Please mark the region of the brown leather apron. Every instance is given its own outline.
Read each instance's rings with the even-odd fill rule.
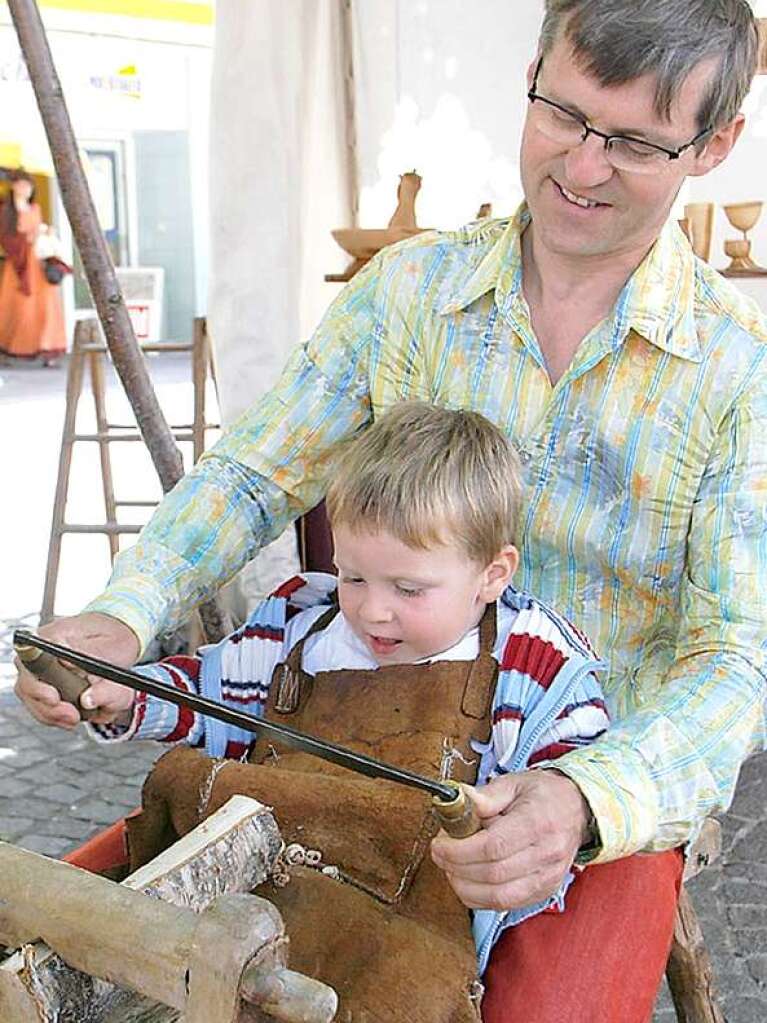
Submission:
[[[147,858],[175,832],[184,833],[236,793],[248,794],[273,807],[290,859],[300,862],[306,849],[314,866],[287,864],[290,881],[282,887],[270,882],[258,890],[281,910],[290,940],[290,966],[333,985],[340,997],[339,1021],[358,1023],[472,1023],[479,1019],[476,960],[468,913],[429,856],[429,843],[438,830],[429,795],[394,783],[369,778],[259,738],[247,764],[217,762],[214,777],[210,760],[195,750],[176,748],[158,762],[144,789],[144,814],[132,826],[131,848],[144,847],[137,859]],[[266,712],[267,718],[430,777],[475,781],[478,759],[469,740],[487,741],[497,666],[492,656],[495,607],[490,605],[480,626],[480,654],[475,661],[438,661],[428,664],[323,672],[309,677],[300,667],[305,637],[275,671]],[[334,608],[316,622],[309,634],[323,629],[337,612]],[[205,791],[204,810],[200,806],[199,792]]]

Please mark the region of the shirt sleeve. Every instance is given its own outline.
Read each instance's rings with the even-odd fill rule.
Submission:
[[[284,661],[293,647],[328,608],[325,598],[327,587],[310,582],[303,587],[314,603],[299,611],[286,623],[286,599],[275,595],[261,602],[242,626],[215,646],[202,647],[197,656],[176,655],[152,664],[137,666],[136,671],[168,687],[210,699],[219,704],[255,717],[263,716],[275,667]],[[204,746],[209,755],[238,759],[250,748],[254,738],[252,732],[210,718],[147,693],[137,692],[131,722],[127,725],[86,725],[87,731],[96,742],[109,744],[134,740],[152,740],[164,743]]]
[[[101,745],[134,740],[153,740],[170,744],[182,743],[195,746],[202,745],[204,737],[204,719],[201,715],[143,692],[137,692],[134,704],[132,718],[128,725],[110,725],[87,724],[86,728],[92,738]],[[197,656],[174,656],[160,662],[138,666],[134,670],[157,682],[194,695],[200,695],[200,680],[201,658]]]
[[[664,850],[692,839],[706,815],[725,810],[731,803],[741,764],[749,754],[765,749],[765,683],[767,679],[767,486],[767,388],[763,380],[735,403],[721,425],[692,510],[685,575],[680,586],[680,625],[674,661],[658,692],[632,715],[616,723],[592,746],[566,754],[556,765],[578,784],[596,816],[603,848],[595,862],[617,859],[639,850]]]
[[[320,501],[341,443],[366,426],[371,419],[369,373],[372,346],[381,342],[383,329],[374,312],[374,294],[380,261],[378,256],[352,280],[329,309],[311,340],[294,350],[276,386],[241,417],[167,496],[140,534],[136,544],[118,557],[107,589],[85,609],[101,612],[123,621],[137,633],[143,650],[155,634],[178,626],[196,606],[209,598],[267,543],[279,536],[291,521]]]

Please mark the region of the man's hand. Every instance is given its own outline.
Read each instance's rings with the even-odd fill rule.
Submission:
[[[125,667],[134,664],[140,652],[138,639],[130,627],[112,617],[98,613],[86,613],[77,616],[59,619],[39,629],[41,637]],[[56,688],[38,680],[16,659],[18,675],[15,687],[16,694],[33,716],[41,723],[71,729],[80,721],[80,716],[75,706],[62,701]],[[108,723],[127,713],[133,704],[134,694],[132,689],[89,675],[90,687],[81,695],[81,701],[87,709],[99,708],[99,713],[90,720],[96,723]]]
[[[550,769],[527,771],[492,780],[486,786],[470,791],[483,830],[467,839],[452,839],[442,832],[432,841],[432,859],[444,871],[459,899],[468,907],[502,911],[532,904],[549,897],[558,889],[579,848],[587,838],[589,807],[576,785],[564,775]]]

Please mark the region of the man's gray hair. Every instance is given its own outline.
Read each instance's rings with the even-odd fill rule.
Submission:
[[[572,47],[580,67],[604,86],[624,84],[648,73],[656,74],[655,109],[658,116],[668,120],[673,102],[689,73],[704,59],[718,58],[718,66],[709,83],[698,113],[699,130],[720,127],[730,122],[738,112],[756,71],[758,51],[758,32],[753,12],[746,0],[580,0],[545,0],[545,13],[539,43],[539,53],[545,57],[562,33]]]

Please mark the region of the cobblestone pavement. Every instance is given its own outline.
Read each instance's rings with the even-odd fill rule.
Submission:
[[[0,693],[0,839],[58,858],[139,804],[142,779],[160,751],[153,743],[138,743],[105,750],[92,743],[80,729],[70,732],[45,728],[33,722],[8,690]],[[692,881],[690,888],[714,962],[727,1023],[764,1023],[767,1018],[767,821],[764,796],[767,791],[767,756],[751,760],[744,768],[733,808],[724,821],[724,853],[721,861]],[[654,1023],[672,1023],[676,1019],[665,989],[659,999]]]
[[[59,857],[82,844],[86,839],[139,805],[141,783],[159,751],[157,744],[140,743],[105,751],[89,739],[82,729],[71,731],[43,727],[32,720],[10,691],[0,694],[0,839],[49,856]]]

